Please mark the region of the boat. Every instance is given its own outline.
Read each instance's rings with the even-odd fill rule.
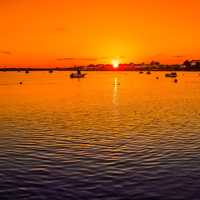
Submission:
[[[77,79],[83,78],[87,75],[82,73],[81,74],[81,70],[78,66],[77,71],[78,72],[70,74],[70,78],[79,78]]]
[[[177,73],[176,72],[173,72],[165,74],[165,77],[172,78],[176,78],[177,77]]]
[[[141,74],[143,74],[143,71],[138,72]]]
[[[150,75],[151,73],[151,71],[147,71],[146,74]]]
[[[70,78],[83,78],[87,75],[85,74],[83,74],[73,73],[71,75],[70,73]]]

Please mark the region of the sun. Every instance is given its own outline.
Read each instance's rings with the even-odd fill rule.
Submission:
[[[117,59],[116,59],[112,60],[113,69],[114,67],[115,69],[119,67],[120,61]]]

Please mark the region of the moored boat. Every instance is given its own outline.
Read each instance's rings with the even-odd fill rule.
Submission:
[[[147,71],[146,74],[150,75],[151,73],[151,71]]]
[[[176,78],[177,77],[177,73],[176,72],[173,72],[165,74],[165,77],[172,78]]]
[[[83,78],[87,75],[86,74],[82,74],[80,68],[77,68],[77,72],[75,73],[70,74],[70,78]]]
[[[70,73],[70,78],[83,78],[87,75],[85,74],[83,74],[73,73],[71,75]]]

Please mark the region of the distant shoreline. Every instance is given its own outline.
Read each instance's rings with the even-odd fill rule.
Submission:
[[[56,71],[74,71],[74,69],[72,68],[0,68],[0,71],[3,72],[10,72],[8,71],[13,72],[11,71],[15,72],[19,72],[34,71],[47,71],[51,72]]]
[[[83,71],[100,71],[104,72],[108,71],[108,72],[125,71],[133,72],[146,71],[153,71],[157,72],[168,71],[177,71],[194,72],[199,72],[200,70],[200,69],[193,69],[187,70],[189,69],[168,69],[170,68],[164,69],[147,69],[143,68],[145,69],[132,69],[128,70],[120,69],[112,69],[114,70],[108,69],[80,69]],[[74,68],[0,68],[0,72],[22,72],[45,71],[50,72],[48,73],[53,73],[55,71],[76,71],[76,69]]]

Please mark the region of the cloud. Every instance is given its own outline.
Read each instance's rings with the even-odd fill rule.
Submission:
[[[176,55],[171,57],[178,58],[182,58],[186,56],[183,55]]]
[[[98,60],[98,58],[76,58],[70,57],[67,57],[63,58],[58,58],[55,60],[60,61],[88,61],[93,62]]]
[[[64,32],[68,31],[68,29],[64,27],[57,27],[56,30],[58,32]]]
[[[104,61],[110,60],[116,57],[113,56],[111,57],[98,57],[94,58],[96,57],[81,58],[69,57],[58,58],[55,60],[60,61],[84,61],[89,62]],[[126,59],[126,57],[124,56],[120,56],[119,59]]]
[[[11,51],[0,51],[0,54],[9,55],[13,54],[12,53]]]

